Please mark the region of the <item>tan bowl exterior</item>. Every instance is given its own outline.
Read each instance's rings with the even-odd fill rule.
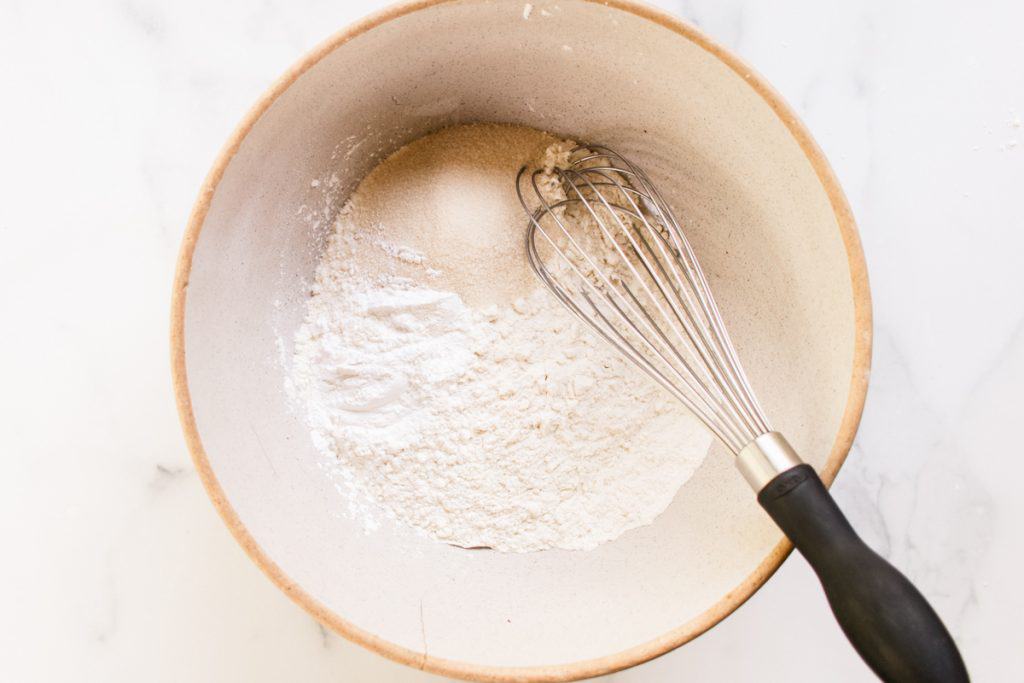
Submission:
[[[217,376],[220,367],[250,353],[230,335],[235,323],[223,320],[226,310],[221,289],[237,287],[239,319],[251,316],[256,330],[267,322],[292,326],[301,313],[300,276],[309,272],[316,250],[289,261],[281,255],[279,281],[293,289],[289,314],[265,313],[269,294],[258,276],[274,263],[266,253],[281,246],[273,242],[261,251],[247,243],[264,237],[266,225],[282,225],[282,216],[298,207],[291,198],[270,212],[271,216],[244,213],[249,204],[264,200],[268,188],[289,188],[303,154],[278,164],[273,153],[273,136],[288,137],[280,121],[296,120],[285,93],[350,42],[354,46],[383,31],[444,31],[447,26],[436,17],[468,17],[466,21],[511,9],[518,22],[523,3],[422,0],[388,8],[336,33],[284,74],[248,113],[225,145],[206,178],[185,231],[172,297],[172,366],[178,408],[191,456],[212,501],[238,542],[276,585],[319,621],[352,641],[411,667],[478,681],[566,681],[609,673],[649,660],[693,639],[743,604],[779,566],[791,548],[764,519],[739,476],[721,453],[715,453],[654,526],[632,532],[586,557],[569,553],[534,554],[532,562],[550,562],[545,571],[594,579],[592,588],[579,588],[581,610],[602,593],[625,593],[622,605],[610,597],[614,615],[631,611],[623,605],[638,605],[639,616],[624,615],[622,645],[606,634],[608,622],[592,624],[593,633],[577,635],[557,585],[543,598],[563,610],[545,616],[557,622],[567,641],[596,637],[612,653],[573,657],[587,645],[572,645],[565,661],[530,640],[529,627],[514,631],[498,649],[523,647],[515,657],[529,661],[508,664],[478,643],[470,656],[444,656],[460,649],[462,633],[453,615],[438,607],[443,617],[430,627],[438,632],[440,655],[428,647],[422,597],[417,628],[423,630],[423,643],[409,635],[417,607],[407,599],[389,605],[390,592],[375,605],[384,621],[371,628],[365,613],[358,619],[327,606],[337,585],[308,579],[321,569],[314,558],[296,565],[295,556],[281,550],[294,541],[276,530],[277,506],[285,503],[263,493],[279,483],[277,468],[300,467],[286,462],[299,445],[285,446],[289,425],[278,429],[264,424],[287,420],[265,402],[245,408],[247,390],[243,385],[228,399],[218,395],[234,389]],[[701,138],[686,138],[702,119],[691,112],[690,128],[676,134],[671,117],[659,110],[649,120],[661,126],[655,147],[639,125],[619,135],[624,124],[600,119],[603,113],[578,113],[580,125],[552,125],[551,129],[615,144],[647,166],[655,179],[678,179],[680,198],[662,183],[686,223],[719,297],[755,386],[776,423],[830,484],[851,446],[865,399],[871,348],[871,311],[866,269],[852,213],[826,160],[794,113],[779,95],[743,62],[679,19],[645,6],[622,0],[566,0],[560,3],[574,25],[594,27],[607,20],[613,31],[638,32],[652,40],[641,44],[658,53],[643,73],[678,58],[694,60],[694,83],[723,85],[703,91],[694,106],[715,105],[718,97],[733,110],[737,101],[751,110],[736,114],[750,140],[734,146],[726,128],[711,120]],[[704,567],[701,579],[718,596],[709,600],[705,594],[692,601],[703,606],[687,615],[682,609],[668,628],[665,614],[650,616],[659,633],[647,638],[646,612],[657,613],[625,580],[638,570],[633,565],[621,576],[607,563],[622,562],[622,556],[650,553],[660,573],[643,579],[653,583],[659,600],[671,606],[686,597],[668,595],[659,576],[691,561],[690,572],[679,573],[684,579]],[[413,120],[419,123],[385,136],[381,130],[366,149],[385,154],[409,138],[442,124],[487,117],[489,110],[469,94],[424,110],[421,102]],[[442,552],[425,563],[425,586],[437,578],[429,576],[435,564],[465,571],[467,586],[510,564],[509,576],[520,577],[524,561],[507,556],[473,561],[489,568],[475,579],[473,564]],[[250,374],[275,373],[263,359],[269,349],[232,368],[241,385]],[[546,127],[533,108],[544,111],[544,97],[500,119]],[[371,156],[352,160],[340,189],[340,199],[373,163]],[[387,532],[382,543],[406,543],[425,558],[436,551],[423,541]],[[672,555],[663,538],[680,538],[686,550],[700,549],[710,560]],[[263,271],[230,261],[232,248],[264,263]],[[698,154],[707,135],[721,151],[721,158]],[[720,498],[727,503],[715,516],[705,508],[690,509],[692,499],[707,507]],[[260,391],[272,392],[280,377],[252,380]],[[326,223],[306,220],[309,231],[302,239],[308,244]],[[541,579],[524,578],[523,599],[533,595]],[[559,29],[536,29],[556,49]],[[232,217],[240,226],[262,222],[264,230],[236,233]],[[299,487],[317,485],[299,473],[289,483]],[[320,159],[318,171],[343,163],[335,157]],[[510,79],[505,90],[518,88],[518,74],[494,76]],[[772,160],[756,161],[763,140]],[[628,113],[632,122],[645,121],[642,108]],[[616,102],[609,116],[636,104]],[[622,64],[634,58],[633,52],[620,47]],[[407,582],[419,579],[398,574],[388,578]],[[400,637],[383,637],[378,631],[393,629]],[[248,426],[236,426],[241,415],[250,416]],[[219,334],[226,330],[225,348],[218,347]],[[224,406],[240,407],[230,419]],[[588,51],[586,44],[571,46],[578,53]],[[755,186],[748,199],[743,181]],[[260,141],[247,143],[255,128]],[[349,575],[339,583],[365,580]],[[523,30],[508,18],[510,31]],[[246,274],[257,279],[237,285]],[[544,612],[528,612],[535,622]],[[452,42],[465,33],[452,31]]]

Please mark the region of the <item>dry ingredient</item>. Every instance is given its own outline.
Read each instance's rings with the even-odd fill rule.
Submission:
[[[366,178],[341,211],[318,267],[305,321],[297,333],[290,387],[308,418],[313,440],[351,501],[352,513],[369,524],[382,512],[452,545],[522,552],[556,548],[587,550],[651,521],[664,510],[707,453],[711,438],[690,414],[580,324],[534,279],[524,256],[525,223],[511,183],[520,165],[563,163],[570,145],[536,130],[512,126],[476,125],[448,128],[415,141],[385,160]]]

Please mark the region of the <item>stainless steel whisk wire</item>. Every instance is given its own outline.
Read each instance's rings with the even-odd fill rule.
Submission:
[[[565,199],[550,203],[537,183],[544,170],[534,170],[529,180],[539,205],[533,210],[522,193],[522,179],[527,170],[522,168],[516,182],[517,194],[531,220],[527,236],[527,253],[532,269],[567,308],[692,411],[735,455],[758,436],[772,430],[747,380],[704,273],[669,206],[645,174],[626,159],[606,147],[592,145],[572,150],[573,160],[566,169],[553,169],[565,193]],[[582,208],[617,254],[621,267],[611,276],[579,242],[558,209],[575,205]],[[578,286],[567,286],[546,264],[536,247],[539,234],[571,272]],[[581,270],[579,260],[589,266],[591,276]],[[544,226],[546,217],[555,225]],[[579,258],[572,258],[566,247]]]

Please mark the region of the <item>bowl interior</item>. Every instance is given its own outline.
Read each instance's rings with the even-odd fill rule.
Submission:
[[[476,676],[493,667],[550,667],[619,654],[621,664],[652,656],[716,622],[748,594],[779,559],[780,534],[767,520],[723,448],[717,447],[659,520],[589,552],[552,551],[520,555],[456,549],[393,525],[367,532],[348,517],[345,498],[323,473],[303,420],[290,409],[283,387],[293,333],[300,321],[318,251],[334,213],[355,185],[381,157],[404,143],[441,126],[468,121],[511,122],[612,146],[643,165],[673,204],[709,276],[748,373],[771,419],[811,464],[837,466],[846,452],[864,395],[856,359],[866,339],[858,340],[856,292],[843,231],[852,231],[826,190],[808,152],[770,98],[680,25],[633,8],[574,0],[534,3],[528,18],[521,3],[469,0],[393,10],[339,35],[282,84],[271,104],[241,136],[196,214],[184,309],[184,414],[201,470],[221,511],[258,562],[295,598],[337,629],[389,655],[435,669],[453,671],[452,659]]]

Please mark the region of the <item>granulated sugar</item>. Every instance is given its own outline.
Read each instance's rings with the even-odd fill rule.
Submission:
[[[521,127],[489,125],[453,128],[415,141],[391,155],[361,182],[356,194],[345,208],[345,221],[351,231],[371,232],[379,237],[384,249],[401,249],[422,254],[424,264],[438,271],[439,279],[430,284],[453,291],[468,305],[506,304],[536,288],[539,283],[525,262],[525,217],[514,190],[515,174],[523,164],[540,160],[552,163],[568,156],[569,145],[539,131]],[[417,270],[406,270],[401,273],[416,278]],[[392,264],[378,263],[378,267],[385,271]]]
[[[383,512],[442,541],[465,547],[488,547],[504,551],[531,551],[551,548],[588,549],[656,518],[700,464],[711,442],[704,428],[657,386],[581,325],[538,283],[525,261],[525,223],[512,183],[522,163],[553,163],[569,146],[535,130],[506,126],[478,125],[446,129],[412,143],[383,162],[364,181],[342,211],[319,264],[305,322],[297,333],[291,385],[308,417],[313,439],[365,522]]]

